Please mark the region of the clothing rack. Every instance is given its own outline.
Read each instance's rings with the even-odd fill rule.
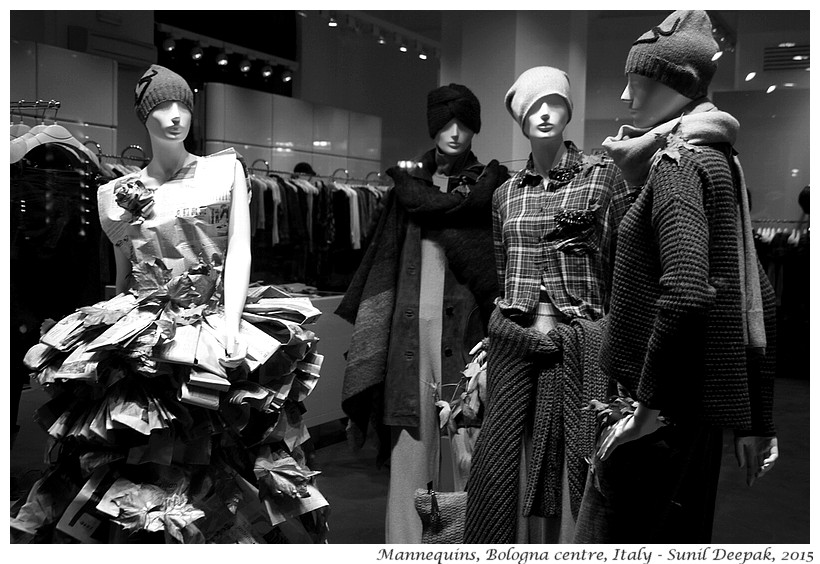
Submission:
[[[752,223],[759,223],[782,224],[800,224],[808,222],[808,219],[792,220],[788,220],[768,218],[763,218],[761,219],[751,219]]]
[[[337,170],[331,175],[322,175],[270,169],[267,162],[262,159],[256,159],[248,170],[253,173],[263,173],[269,175],[277,175],[285,177],[311,179],[321,179],[349,183],[369,184],[373,182],[370,178],[371,175],[375,174],[381,177],[381,173],[376,171],[369,172],[363,179],[359,178],[352,178],[348,176],[343,179],[338,178],[336,175],[341,169]],[[379,177],[378,182],[385,185],[389,183],[387,180]],[[265,164],[265,168],[259,168],[255,166],[260,161]]]
[[[103,153],[102,149],[100,144],[90,138],[83,143],[85,145],[92,145],[96,148],[98,157],[101,158],[118,159],[122,161],[127,160],[142,163],[143,165],[148,162],[149,159],[140,145],[134,144],[128,146],[121,151],[120,155],[112,155]],[[141,157],[126,156],[126,152],[130,150],[137,150],[141,153]]]
[[[50,109],[54,109],[56,118],[56,112],[61,108],[61,102],[53,99],[47,100],[38,99],[34,101],[28,100],[21,100],[14,102],[10,102],[10,108],[12,112],[15,108],[22,118],[22,110],[26,109],[43,110],[43,120],[45,117],[45,112]]]

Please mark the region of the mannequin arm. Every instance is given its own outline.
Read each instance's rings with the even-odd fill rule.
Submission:
[[[130,259],[125,250],[121,247],[114,246],[114,251],[116,271],[115,286],[116,294],[120,294],[128,290],[128,279],[131,272],[131,264]]]
[[[247,186],[242,167],[236,164],[229,221],[228,246],[224,274],[224,305],[226,325],[226,358],[224,363],[228,366],[237,366],[245,359],[246,346],[237,342],[239,324],[246,299],[250,273],[251,260],[250,243],[250,218]]]

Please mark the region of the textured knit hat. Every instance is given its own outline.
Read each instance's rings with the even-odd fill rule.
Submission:
[[[135,89],[135,111],[140,120],[145,123],[150,112],[158,105],[166,101],[179,101],[186,105],[191,112],[193,112],[193,93],[186,81],[178,74],[160,65],[151,65],[138,82]]]
[[[679,10],[672,13],[658,26],[645,33],[636,40],[628,55],[624,73],[635,73],[657,81],[671,88],[690,99],[696,99],[706,95],[708,87],[717,68],[717,64],[713,59],[719,48],[712,34],[712,25],[708,14],[704,11]]]
[[[458,84],[452,83],[446,86],[439,87],[429,92],[427,99],[427,117],[429,134],[432,139],[451,119],[456,118],[475,133],[479,133],[481,127],[480,104],[476,96],[465,86]]]
[[[537,101],[548,95],[557,94],[565,100],[568,110],[568,122],[572,118],[573,106],[570,95],[570,84],[567,74],[562,70],[547,66],[539,66],[528,69],[520,75],[505,95],[505,104],[508,111],[521,127],[526,135],[525,120],[529,112]]]

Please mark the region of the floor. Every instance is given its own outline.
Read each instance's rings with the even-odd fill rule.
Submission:
[[[796,544],[810,543],[810,502],[809,379],[779,379],[776,384],[775,413],[781,457],[772,471],[750,488],[745,485],[745,471],[737,468],[729,435],[724,442],[724,456],[717,503],[713,540],[715,544],[733,543]],[[387,470],[375,468],[375,450],[370,446],[354,452],[345,441],[342,426],[338,423],[316,429],[315,467],[323,473],[318,478],[318,486],[331,504],[329,543],[383,543],[385,503],[388,483]],[[21,401],[20,416],[21,429],[11,454],[11,475],[23,489],[34,480],[41,466],[43,433],[31,420],[30,415],[43,401],[42,391],[25,390]]]

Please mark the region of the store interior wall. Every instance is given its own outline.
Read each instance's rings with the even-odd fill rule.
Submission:
[[[580,67],[583,58],[583,74],[569,70],[586,81],[583,116],[569,125],[582,129],[571,134],[587,152],[595,149],[628,118],[626,107],[619,99],[624,86],[623,63],[633,40],[662,19],[665,11],[477,12],[442,12],[442,59],[423,61],[346,28],[329,29],[319,17],[300,18],[299,67],[294,83],[294,97],[382,117],[382,169],[425,151],[431,145],[426,126],[426,93],[440,83],[459,80],[476,90],[482,103],[482,131],[474,143],[479,158],[505,160],[526,157],[527,143],[503,106],[503,96],[519,72],[537,63]],[[809,11],[730,11],[728,24],[736,33],[736,49],[722,58],[710,92],[723,108],[742,119],[737,147],[747,171],[747,180],[753,199],[752,216],[789,220],[799,219],[798,192],[809,183],[809,73],[804,71],[761,71],[763,48],[787,40],[805,44],[809,42]],[[65,47],[77,42],[76,29],[86,29],[89,35],[118,42],[118,151],[129,144],[147,144],[144,129],[133,116],[131,84],[150,61],[146,54],[153,43],[153,13],[149,11],[15,11],[10,11],[10,36]],[[540,42],[532,39],[538,31],[563,20],[563,34],[543,33]],[[795,84],[766,94],[767,84]],[[758,76],[748,83],[744,78],[750,70],[758,70]],[[578,90],[581,80],[575,78],[572,85]],[[514,30],[518,35],[505,35],[504,30]],[[559,51],[556,44],[568,45]]]
[[[299,56],[299,70],[294,81],[293,96],[310,102],[338,107],[357,112],[380,116],[382,120],[382,140],[381,159],[383,170],[402,160],[412,159],[433,146],[427,130],[426,105],[427,93],[438,85],[438,66],[433,58],[423,61],[410,53],[402,53],[392,45],[378,45],[373,37],[342,28],[329,28],[320,17],[299,18],[301,25]],[[332,171],[316,171],[321,174],[328,174]]]
[[[514,169],[521,168],[530,152],[530,142],[523,136],[520,128],[507,111],[503,101],[507,91],[521,73],[534,66],[549,65],[566,71],[571,85],[573,105],[573,117],[565,132],[565,137],[583,149],[586,98],[587,56],[587,14],[583,11],[476,11],[472,12],[442,12],[443,30],[446,30],[441,59],[441,83],[461,82],[472,89],[482,103],[482,135],[477,136],[473,143],[476,154],[485,161],[494,158]]]

